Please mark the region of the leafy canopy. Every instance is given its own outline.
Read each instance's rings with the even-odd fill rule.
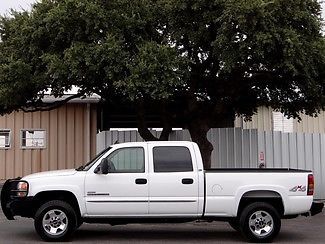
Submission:
[[[177,100],[184,113],[175,115],[184,117],[184,126],[197,117],[208,120],[209,127],[221,113],[229,112],[251,116],[259,105],[268,105],[280,110],[291,116],[296,116],[302,111],[311,115],[323,108],[324,98],[325,43],[321,31],[320,4],[315,0],[134,0],[44,0],[35,4],[31,12],[12,12],[12,16],[2,17],[0,21],[0,112],[5,113],[24,107],[38,107],[44,94],[49,88],[55,96],[60,96],[74,85],[78,87],[80,95],[97,93],[107,100],[114,97],[129,101],[152,100],[173,102]]]

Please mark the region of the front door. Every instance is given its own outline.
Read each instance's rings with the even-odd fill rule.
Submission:
[[[118,148],[111,152],[106,158],[110,165],[110,171],[107,175],[95,173],[93,168],[87,172],[85,184],[85,189],[87,213],[88,216],[146,216],[148,212],[148,163],[145,156],[147,151],[146,147],[129,147],[127,148]]]

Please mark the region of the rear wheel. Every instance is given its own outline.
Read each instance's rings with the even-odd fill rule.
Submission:
[[[255,242],[271,242],[278,234],[280,230],[281,226],[281,220],[279,215],[275,208],[271,205],[267,203],[261,202],[257,202],[251,204],[244,208],[240,216],[240,220],[239,221],[241,233],[250,241]]]
[[[77,226],[77,219],[76,214],[73,208],[67,203],[63,201],[53,200],[55,201],[50,201],[42,205],[38,210],[35,215],[34,222],[35,230],[43,240],[48,241],[66,241],[75,230]]]

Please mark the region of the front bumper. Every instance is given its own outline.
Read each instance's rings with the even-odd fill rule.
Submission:
[[[1,204],[2,210],[4,214],[8,220],[13,220],[14,216],[31,217],[33,216],[34,210],[34,202],[33,197],[17,197],[17,185],[19,181],[20,183],[20,178],[15,178],[17,179],[11,179],[6,181],[2,188],[1,195]]]

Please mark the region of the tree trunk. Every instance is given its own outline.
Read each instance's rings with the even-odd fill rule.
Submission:
[[[156,141],[158,140],[163,141],[167,141],[171,132],[172,132],[172,128],[170,122],[169,115],[166,109],[166,105],[162,103],[161,110],[161,116],[163,127],[163,129],[161,133],[159,138],[155,137],[150,131],[148,128],[145,117],[145,109],[144,104],[142,100],[141,100],[139,101],[138,102],[137,113],[138,131],[141,137],[146,141]]]
[[[172,132],[171,119],[171,117],[168,111],[166,102],[162,102],[160,106],[161,113],[160,114],[161,120],[163,127],[163,129],[161,135],[160,134],[159,140],[164,141],[168,141],[170,133]]]
[[[144,105],[142,100],[140,100],[139,102],[138,100],[137,113],[138,131],[141,137],[146,141],[156,141],[158,140],[150,131],[147,126],[147,124],[145,118],[145,110]]]
[[[188,128],[193,142],[196,142],[199,146],[202,157],[204,168],[207,169],[211,168],[211,154],[213,150],[213,146],[209,140],[207,138],[207,134],[210,128],[207,123],[208,122],[204,121],[199,120],[201,121],[195,121],[190,124]]]

